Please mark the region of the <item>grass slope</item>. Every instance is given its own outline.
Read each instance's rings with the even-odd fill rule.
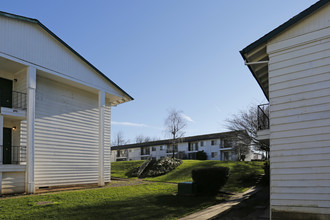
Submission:
[[[263,162],[236,162],[238,161],[230,162],[217,161],[203,160],[183,160],[183,163],[173,171],[165,175],[157,177],[149,178],[144,178],[151,181],[170,182],[177,183],[181,182],[192,181],[191,176],[191,171],[194,169],[204,167],[217,167],[222,166],[230,168],[230,176],[227,183],[224,188],[224,190],[235,192],[240,192],[244,191],[255,184],[255,182],[259,175],[263,174],[263,170],[262,168]],[[118,173],[117,169],[122,169],[124,162],[116,162],[112,164],[112,172]],[[131,163],[134,161],[125,161],[125,167],[130,168],[126,163]],[[122,170],[121,172],[125,173],[129,173],[130,170]]]
[[[112,162],[111,165],[111,177],[124,178],[130,178],[131,171],[135,168],[141,166],[144,161],[143,160],[140,160],[136,161],[124,161]]]
[[[36,220],[41,219],[120,219],[132,219],[136,220],[143,219],[174,219],[217,203],[216,198],[208,197],[186,197],[176,196],[177,187],[175,184],[159,183],[149,183],[140,185],[116,187],[109,187],[94,189],[73,191],[39,195],[34,195],[19,197],[0,199],[0,219],[32,219]],[[41,202],[45,204],[37,205]],[[46,203],[51,201],[51,205]]]

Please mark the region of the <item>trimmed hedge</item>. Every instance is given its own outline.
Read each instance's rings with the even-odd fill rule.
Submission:
[[[229,170],[231,170],[227,167],[212,167],[208,168],[201,168],[192,170],[192,177],[193,181],[197,184],[197,192],[203,194],[216,195],[221,188],[225,185],[228,179],[229,175]]]

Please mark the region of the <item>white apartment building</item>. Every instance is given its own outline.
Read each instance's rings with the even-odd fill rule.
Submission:
[[[110,118],[111,106],[132,100],[130,96],[36,19],[0,12],[0,194],[19,193],[23,192],[32,193],[42,187],[83,184],[97,184],[101,186],[110,181]]]
[[[259,116],[265,115],[259,127],[258,139],[270,143],[270,207],[272,219],[330,219],[330,0],[321,0],[265,35],[242,50],[241,55],[269,101],[269,107],[259,106]],[[264,114],[264,110],[269,110],[269,117]],[[255,24],[250,30],[256,28]]]
[[[237,132],[230,132],[207,134],[182,138],[174,147],[175,157],[182,159],[196,159],[196,153],[199,151],[204,151],[207,156],[207,160],[233,161],[237,159],[234,148],[238,141],[237,135],[242,131]],[[112,146],[111,149],[112,154],[111,159],[112,162],[117,161],[144,160],[149,158],[158,159],[165,157],[171,157],[173,154],[173,147],[171,138],[164,140],[154,141],[143,143],[130,144],[118,146]],[[251,150],[248,156],[246,154],[246,160],[250,160],[256,157],[261,159],[259,155],[254,155]]]

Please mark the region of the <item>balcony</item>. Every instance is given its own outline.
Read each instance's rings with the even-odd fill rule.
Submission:
[[[263,105],[260,105],[259,104],[257,113],[258,117],[258,130],[262,130],[269,129],[269,104],[261,104]]]
[[[257,135],[257,139],[261,141],[269,141],[270,134],[269,129],[270,125],[269,118],[269,104],[261,104],[263,105],[259,105],[257,109],[258,128]]]
[[[0,110],[1,114],[6,115],[13,117],[21,118],[21,119],[25,118],[26,114],[27,104],[27,94],[22,92],[12,91],[13,92],[5,93],[0,93]]]
[[[0,93],[0,107],[12,108],[17,109],[26,110],[27,106],[27,97],[26,93],[19,92],[15,91],[12,91],[12,92],[8,94],[4,94]]]
[[[0,146],[0,164],[7,165],[14,165],[12,164],[19,165],[25,165],[26,163],[26,146]]]

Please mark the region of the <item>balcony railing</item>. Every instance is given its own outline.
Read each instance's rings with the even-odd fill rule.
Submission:
[[[0,164],[21,164],[26,162],[26,146],[0,146]]]
[[[262,130],[269,129],[269,104],[263,104],[258,106],[257,117],[258,115],[258,130]]]
[[[22,92],[12,91],[13,92],[5,95],[0,93],[0,107],[4,107],[13,108],[19,109],[26,110],[27,106],[27,94]]]

